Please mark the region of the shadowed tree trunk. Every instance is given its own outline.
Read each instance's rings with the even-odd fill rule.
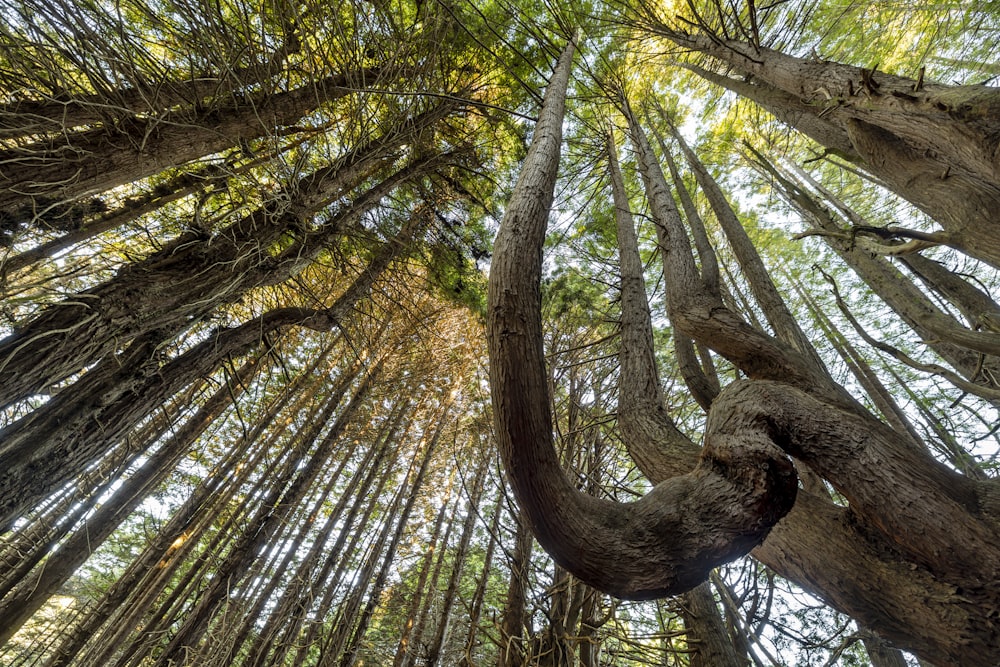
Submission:
[[[664,481],[636,503],[622,503],[596,498],[577,490],[563,472],[553,446],[540,312],[540,272],[546,222],[553,196],[560,151],[562,118],[573,50],[572,42],[562,55],[551,79],[529,151],[497,237],[490,275],[487,332],[494,413],[498,443],[511,484],[536,537],[556,562],[593,587],[621,597],[644,599],[685,592],[705,579],[710,569],[748,551],[765,537],[769,529],[792,506],[797,488],[792,465],[770,439],[754,412],[737,409],[744,400],[736,392],[722,393],[714,405],[724,417],[709,420],[702,457],[694,472]]]
[[[843,230],[832,212],[760,154],[754,151],[753,165],[771,179],[780,196],[815,226],[816,231],[873,291],[936,353],[953,367],[968,381],[983,386],[988,393],[997,389],[994,378],[1000,375],[1000,367],[996,353],[1000,351],[1000,338],[993,331],[973,331],[939,308],[917,285],[883,257],[874,256],[868,247],[854,242],[850,233]],[[845,215],[850,215],[852,223],[863,222],[860,217],[831,195],[831,203]],[[988,303],[973,297],[963,288],[963,299],[976,302],[975,311],[990,313]],[[915,263],[927,267],[917,259]],[[951,289],[957,291],[958,287],[953,285]]]
[[[183,109],[148,118],[130,118],[112,128],[99,128],[58,135],[53,139],[0,152],[4,187],[0,191],[0,209],[16,217],[22,210],[28,219],[50,207],[59,206],[86,195],[97,194],[203,157],[242,145],[292,124],[317,107],[349,94],[378,78],[376,70],[360,70],[329,77],[294,90],[269,95],[255,103],[246,102],[227,108],[214,108],[205,113]]]
[[[485,598],[495,552],[498,542],[498,532],[500,528],[500,519],[502,515],[502,505],[503,495],[498,493],[496,501],[493,506],[492,517],[489,528],[489,537],[484,556],[483,568],[477,579],[476,587],[471,602],[469,614],[469,626],[464,645],[464,652],[458,663],[459,667],[473,667],[476,663],[474,655],[476,648],[481,642],[482,629],[480,625]]]
[[[667,413],[656,367],[651,320],[634,224],[612,137],[609,133],[607,149],[615,210],[621,279],[621,326],[620,375],[618,423],[631,456],[648,479],[659,480],[689,472],[696,464],[700,448],[677,429]],[[683,617],[689,645],[692,651],[692,665],[737,667],[744,663],[738,659],[708,585],[704,582],[682,596]],[[715,257],[705,237],[701,245],[702,273],[717,278],[717,271],[704,269],[715,265]],[[705,397],[710,405],[709,391],[706,378]],[[663,467],[665,462],[672,462],[676,468]]]
[[[167,442],[163,443],[153,456],[117,490],[112,498],[103,502],[97,510],[71,535],[59,545],[59,552],[47,560],[39,573],[25,580],[0,602],[0,644],[8,640],[76,570],[147,497],[173,470],[180,458],[187,454],[190,446],[221,412],[240,396],[253,374],[259,370],[259,359],[255,358],[250,360],[211,397]]]
[[[675,42],[678,46],[706,54],[761,83],[742,85],[713,76],[707,78],[755,100],[827,147],[850,158],[857,154],[865,168],[898,194],[912,202],[941,224],[949,244],[994,266],[1000,266],[1000,225],[993,214],[1000,206],[1000,89],[980,85],[952,86],[924,82],[824,60],[793,57],[765,47],[705,33],[685,33],[672,29],[648,12],[641,20],[651,31]]]
[[[190,383],[210,374],[228,358],[241,356],[263,343],[269,333],[293,326],[307,327],[321,331],[332,329],[347,320],[356,304],[368,295],[374,282],[399,254],[427,218],[418,214],[407,222],[397,237],[389,240],[375,254],[361,275],[326,309],[288,307],[272,310],[238,327],[218,331],[211,337],[162,365],[141,338],[120,357],[111,359],[88,373],[68,391],[0,432],[8,446],[0,455],[7,468],[0,474],[0,525],[84,469],[96,455],[125,435],[139,420]],[[156,340],[160,337],[154,332],[150,338]]]
[[[960,567],[939,557],[956,538],[949,521],[962,522],[961,536],[972,540],[963,548],[990,554],[997,548],[988,526],[995,525],[991,484],[977,484],[942,467],[904,437],[897,435],[867,413],[823,373],[790,349],[744,324],[700,286],[684,232],[647,141],[633,123],[633,135],[655,222],[665,225],[669,274],[668,309],[673,324],[729,359],[757,382],[732,384],[721,396],[741,385],[746,393],[738,409],[745,410],[765,395],[769,396],[759,407],[787,452],[802,460],[850,500],[850,509],[836,507],[808,493],[800,493],[794,508],[753,554],[783,575],[814,591],[874,630],[916,652],[924,652],[945,664],[959,655],[974,655],[976,651],[955,637],[976,635],[980,651],[996,651],[996,627],[988,624],[962,601],[954,600],[948,605],[922,603],[917,613],[913,602],[902,602],[914,585],[936,590],[956,577],[983,594],[978,604],[988,606],[993,593],[972,582],[993,576],[980,570],[984,562],[971,557]],[[845,595],[842,583],[851,571],[868,571],[878,561],[885,576],[870,592],[858,585]],[[952,630],[925,635],[926,624],[912,622],[921,613],[941,624],[953,623]],[[853,452],[865,452],[866,463],[852,473],[840,467]],[[868,562],[858,570],[848,569],[847,564],[861,557]],[[907,501],[904,496],[920,488],[920,500]],[[809,445],[802,447],[792,444],[798,438]],[[898,606],[886,603],[898,594]],[[709,420],[720,409],[715,403]],[[925,480],[917,483],[914,473]]]
[[[217,233],[208,244],[199,232],[185,233],[146,259],[126,265],[113,279],[51,306],[0,343],[0,405],[5,406],[64,379],[136,337],[158,329],[162,340],[169,340],[222,305],[233,302],[254,287],[279,283],[301,270],[364,213],[402,183],[420,177],[447,159],[441,156],[420,157],[343,205],[322,224],[315,226],[310,221],[319,210],[356,187],[380,164],[397,158],[394,151],[417,133],[449,114],[450,109],[444,104],[391,130],[329,166],[298,181],[291,202],[275,200]],[[290,236],[295,242],[286,248],[279,241]]]
[[[498,652],[497,667],[525,667],[528,663],[528,638],[531,633],[531,619],[528,613],[526,593],[529,589],[529,573],[534,540],[530,529],[523,515],[516,516],[517,525],[514,537],[514,549],[510,556],[510,576],[499,628],[501,642]]]
[[[756,553],[783,574],[793,569],[776,554],[795,550],[797,565],[810,565],[810,577],[801,569],[791,575],[886,637],[938,662],[973,661],[999,650],[998,627],[985,612],[997,603],[997,590],[982,583],[997,580],[1000,544],[996,536],[995,485],[973,482],[945,468],[869,414],[804,354],[748,326],[704,288],[691,255],[690,245],[653,153],[633,117],[629,120],[653,219],[664,227],[668,270],[668,312],[675,326],[736,364],[750,379],[731,384],[715,399],[708,419],[702,456],[694,472],[660,482],[645,498],[629,505],[603,502],[576,491],[561,470],[553,448],[541,329],[539,283],[542,246],[558,161],[564,93],[572,49],[568,47],[550,82],[531,146],[500,229],[491,269],[487,329],[497,437],[511,483],[539,541],[558,563],[596,587],[619,596],[646,597],[682,592],[703,581],[711,567],[750,550],[772,535]],[[965,593],[940,608],[933,624],[915,622],[914,607],[894,613],[882,594],[865,593],[856,574],[846,577],[855,584],[847,595],[843,579],[834,576],[846,561],[869,558],[868,573],[878,561],[896,564],[892,587],[898,592],[921,580],[927,590],[954,585]],[[802,461],[835,488],[849,503],[849,510],[801,492],[799,503],[811,521],[810,527],[794,520],[795,476],[786,453]],[[823,534],[827,546],[802,549],[809,537],[797,532]],[[853,535],[836,536],[838,519]]]

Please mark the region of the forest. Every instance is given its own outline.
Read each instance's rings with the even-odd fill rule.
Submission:
[[[1000,664],[1000,90],[1000,7],[998,3],[704,0],[223,0],[0,0],[0,664],[4,667],[578,667],[990,667]]]

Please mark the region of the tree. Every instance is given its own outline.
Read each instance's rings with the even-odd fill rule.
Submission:
[[[559,563],[592,585],[620,596],[635,598],[681,592],[704,580],[707,569],[763,543],[757,554],[768,561],[768,549],[792,540],[796,524],[787,522],[765,542],[771,528],[787,513],[809,512],[813,529],[849,512],[854,524],[845,535],[844,549],[885,563],[881,570],[899,573],[895,579],[883,575],[871,598],[858,586],[846,597],[838,585],[826,591],[816,576],[804,580],[860,620],[934,661],[969,661],[998,649],[995,628],[986,618],[995,601],[986,581],[994,579],[995,533],[994,484],[966,478],[945,467],[866,411],[806,353],[747,324],[704,285],[692,259],[688,238],[653,151],[634,115],[625,109],[653,219],[662,230],[666,256],[668,312],[675,326],[736,364],[750,379],[731,384],[712,402],[701,458],[695,472],[663,480],[639,502],[619,506],[586,496],[569,485],[552,451],[539,315],[540,252],[558,164],[561,118],[573,44],[566,49],[553,76],[530,150],[498,235],[490,281],[488,333],[498,438],[511,481],[540,541]],[[894,613],[886,608],[889,591],[904,598],[917,570],[927,583],[965,591],[962,601],[921,611],[934,616],[937,629],[964,614],[961,626],[930,634],[902,629],[914,615],[913,605],[901,604]],[[850,503],[842,509],[806,490],[797,493],[792,457],[816,472]],[[815,548],[813,557],[829,558],[834,530],[830,525],[825,552]],[[791,576],[801,575],[810,556],[797,553],[798,572],[784,569]],[[962,542],[960,557],[946,545]]]
[[[445,664],[550,667],[812,664],[993,664],[997,659],[997,407],[1000,402],[995,204],[996,90],[988,80],[1000,15],[989,3],[643,3],[418,2],[381,3],[117,1],[114,8],[72,0],[7,0],[0,32],[0,631],[0,662],[17,666]]]

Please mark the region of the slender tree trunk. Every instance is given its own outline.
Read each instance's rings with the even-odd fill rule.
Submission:
[[[174,661],[183,661],[183,657],[201,638],[208,628],[208,622],[224,602],[228,591],[240,581],[256,556],[258,551],[301,500],[303,495],[325,467],[334,445],[367,396],[368,389],[378,371],[366,375],[365,380],[355,391],[349,403],[339,414],[336,421],[303,468],[295,472],[295,476],[276,481],[275,486],[246,530],[244,536],[218,567],[208,590],[202,592],[197,603],[157,660],[157,665],[167,665]]]
[[[421,456],[418,468],[408,489],[404,482],[391,506],[397,507],[405,495],[406,499],[399,516],[394,532],[387,548],[373,550],[372,557],[382,561],[381,566],[368,594],[368,601],[355,628],[352,640],[348,645],[340,661],[340,667],[351,667],[356,663],[359,646],[368,628],[388,578],[389,571],[413,509],[426,481],[429,464],[433,459],[444,428],[448,421],[450,406],[446,406],[438,418],[438,427]],[[447,613],[444,613],[442,623],[447,623]],[[411,471],[416,462],[415,458],[411,463]],[[386,525],[392,525],[390,520]]]
[[[394,665],[398,667],[411,664],[419,647],[419,638],[413,637],[413,628],[419,614],[422,603],[430,594],[424,590],[434,561],[434,557],[439,543],[448,507],[448,503],[442,503],[437,515],[432,532],[425,551],[417,577],[412,598],[394,658]],[[417,644],[416,648],[411,644]]]
[[[246,435],[231,448],[229,453],[198,486],[144,551],[104,595],[76,628],[68,635],[49,660],[45,667],[62,667],[78,656],[90,638],[105,639],[101,642],[101,650],[111,650],[120,643],[99,633],[100,628],[124,608],[129,597],[137,592],[148,594],[153,587],[144,578],[151,574],[168,570],[170,563],[176,563],[175,555],[197,541],[199,516],[209,516],[220,509],[219,504],[248,479],[253,472],[259,471],[261,483],[272,473],[281,459],[275,459],[271,465],[258,468],[273,443],[265,443],[254,452],[252,448],[291,400],[307,375],[303,374],[277,398]],[[130,631],[133,625],[127,622],[117,624],[117,630]],[[349,374],[341,378],[346,391],[347,383],[351,378]],[[105,665],[108,661],[101,657],[95,664]],[[272,439],[281,433],[281,428],[272,433]]]
[[[756,400],[749,397],[760,390],[776,399],[760,412],[773,424],[785,424],[780,432],[794,439],[825,431],[825,425],[856,423],[868,456],[878,456],[878,475],[835,470],[837,462],[851,458],[844,447],[853,437],[842,431],[829,442],[830,450],[813,443],[805,448],[781,446],[806,463],[850,500],[850,509],[837,508],[809,494],[801,494],[797,505],[753,553],[785,576],[813,588],[838,607],[895,642],[914,614],[887,604],[886,591],[868,598],[864,590],[856,587],[849,596],[842,596],[842,583],[849,570],[840,569],[857,557],[868,561],[867,565],[854,564],[867,572],[879,561],[885,577],[879,583],[901,597],[919,578],[928,591],[947,584],[961,569],[974,578],[993,576],[979,571],[996,546],[987,526],[995,523],[990,510],[969,511],[971,498],[985,498],[992,491],[948,471],[865,412],[825,375],[818,373],[790,349],[730,319],[721,305],[703,311],[704,291],[700,291],[682,228],[668,217],[666,200],[658,199],[655,162],[649,160],[640,135],[636,134],[644,176],[653,175],[648,184],[654,217],[669,222],[670,261],[666,265],[686,289],[679,294],[668,293],[673,323],[726,356],[757,382],[743,384],[747,391],[737,410],[745,410]],[[947,611],[925,607],[920,612],[936,616],[938,625],[959,624],[932,637],[910,630],[904,634],[907,647],[946,663],[967,650],[953,641],[956,636],[978,635],[982,651],[994,652],[995,633],[957,629],[967,623],[977,624],[970,609],[962,610],[964,603],[952,603]],[[946,564],[933,555],[953,550],[957,535],[972,540],[958,552],[981,554],[959,566],[950,557]],[[796,404],[809,393],[823,397],[821,403],[803,402],[801,417],[786,423],[785,406]],[[905,499],[898,496],[912,484],[921,489],[919,498]],[[718,402],[740,384],[725,390],[713,406],[713,417],[720,408]],[[983,595],[976,604],[986,604],[991,594],[979,588]],[[872,526],[866,535],[861,532],[863,525]],[[970,580],[961,587],[977,588]],[[956,522],[964,526],[956,535]],[[806,547],[813,534],[817,541]],[[822,553],[822,562],[812,562]],[[926,571],[926,578],[915,575]]]
[[[994,266],[1000,266],[1000,225],[993,214],[1000,206],[1000,152],[997,145],[1000,90],[983,86],[947,86],[923,82],[823,60],[792,57],[767,48],[704,34],[682,34],[654,21],[650,28],[681,46],[703,52],[800,101],[786,105],[774,97],[768,101],[785,109],[784,119],[792,122],[805,104],[814,110],[809,126],[799,122],[803,131],[819,141],[824,140],[814,127],[816,119],[825,119],[825,128],[836,127],[842,134],[824,145],[839,152],[846,138],[869,171],[941,224],[951,244]]]
[[[452,621],[452,610],[459,595],[459,586],[472,537],[485,480],[488,459],[484,457],[477,469],[470,489],[459,541],[453,556],[453,565],[447,582],[437,625],[434,634],[429,643],[426,659],[427,667],[436,667],[442,660]]]
[[[665,478],[690,472],[695,465],[701,449],[677,428],[667,413],[656,366],[650,311],[646,294],[642,263],[639,253],[636,234],[613,141],[609,134],[607,147],[616,219],[621,279],[621,339],[619,355],[621,368],[618,407],[618,423],[631,457],[647,477]],[[674,467],[667,470],[655,470],[654,466],[665,463]]]
[[[42,210],[85,196],[100,193],[208,155],[212,155],[267,135],[295,122],[320,105],[347,95],[378,75],[372,70],[342,73],[288,92],[271,94],[253,104],[248,103],[209,110],[206,114],[193,113],[187,109],[147,118],[132,118],[113,129],[99,128],[64,134],[33,144],[8,149],[0,153],[5,188],[0,189],[0,209],[14,215]]]
[[[922,340],[969,381],[992,389],[991,376],[1000,376],[997,359],[980,356],[997,352],[995,345],[998,339],[995,334],[970,331],[934,304],[919,287],[883,258],[873,256],[865,249],[856,247],[846,238],[830,212],[763,158],[759,153],[755,163],[773,177],[780,194],[819,229],[824,231],[824,238],[837,253]],[[983,366],[990,371],[985,376],[979,372]]]
[[[617,223],[622,285],[621,292],[622,312],[620,362],[619,426],[630,452],[644,474],[653,481],[689,472],[694,468],[699,447],[678,432],[664,409],[664,401],[656,371],[651,321],[634,226],[613,144],[609,141],[608,152]],[[682,607],[691,612],[684,615],[688,641],[704,665],[737,667],[739,663],[706,583],[683,595]],[[715,266],[715,256],[705,237],[701,244],[701,256],[706,285],[718,284],[718,269],[705,271],[705,267]],[[677,468],[670,470],[657,465],[664,460],[673,461]],[[706,379],[704,393],[709,407],[713,398]],[[639,460],[633,452],[653,452]],[[672,433],[677,435],[669,440],[659,432]],[[692,357],[694,351],[689,339],[683,337],[689,344]]]
[[[746,665],[746,660],[738,657],[714,597],[710,583],[706,581],[684,595],[681,602],[682,614],[686,631],[686,638],[691,655],[690,667],[712,667],[726,665],[741,667]]]
[[[820,369],[824,367],[821,359],[789,310],[770,277],[769,273],[755,247],[721,189],[695,154],[687,145],[675,127],[672,134],[678,143],[709,202],[756,300],[777,338],[791,345]]]
[[[300,567],[295,580],[302,585],[287,588],[282,600],[269,615],[266,625],[272,632],[261,632],[248,653],[245,667],[260,667],[264,665],[280,663],[291,648],[311,601],[301,597],[325,582],[332,590],[335,582],[327,578],[333,563],[349,561],[353,555],[355,542],[348,547],[346,554],[341,553],[348,534],[354,529],[353,535],[359,539],[377,507],[381,494],[389,480],[385,466],[399,428],[409,416],[410,404],[404,401],[395,406],[358,464],[349,455],[343,459],[343,464],[355,463],[354,473],[340,495],[330,517],[330,525],[339,524],[338,538],[330,548],[328,539],[315,541],[312,551],[325,554],[325,563],[307,585],[306,581],[312,573],[311,559],[306,559]],[[348,502],[352,505],[345,515]]]
[[[164,443],[143,467],[129,478],[110,500],[106,500],[86,522],[61,544],[55,557],[47,560],[42,571],[20,585],[0,603],[0,644],[6,642],[45,602],[114,531],[127,517],[173,470],[180,458],[185,455],[194,441],[242,392],[250,378],[258,371],[259,359],[251,359],[236,373],[231,382],[216,392],[180,430]]]
[[[487,586],[492,569],[493,560],[498,540],[503,495],[498,493],[496,502],[494,503],[492,517],[489,530],[489,539],[485,551],[483,568],[478,577],[476,587],[470,607],[468,632],[465,641],[463,654],[458,663],[459,667],[472,667],[477,664],[474,653],[476,648],[481,642],[481,638],[483,634],[480,621],[485,600]]]
[[[531,530],[523,517],[517,517],[517,526],[514,539],[514,549],[510,558],[510,575],[506,597],[500,623],[500,644],[498,652],[497,667],[525,667],[528,663],[528,638],[531,634],[530,619],[526,610],[527,602],[526,593],[529,588],[529,574],[533,541]]]
[[[415,215],[394,239],[387,242],[372,258],[365,270],[327,310],[285,308],[271,311],[239,327],[222,331],[162,366],[152,353],[161,337],[154,331],[149,342],[139,340],[132,344],[123,359],[111,359],[88,373],[74,387],[0,432],[6,439],[7,449],[0,454],[0,461],[6,462],[8,470],[0,474],[0,522],[17,516],[19,511],[84,469],[95,455],[129,431],[133,425],[170,397],[198,378],[209,375],[227,358],[242,356],[262,343],[269,332],[292,326],[303,326],[320,330],[329,330],[345,321],[359,300],[367,296],[375,280],[406,247],[406,243],[428,218]]]

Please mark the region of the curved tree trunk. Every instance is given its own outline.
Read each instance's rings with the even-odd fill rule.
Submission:
[[[1,171],[4,185],[0,192],[0,209],[12,215],[45,216],[48,208],[61,206],[78,198],[103,192],[233,147],[238,147],[295,122],[320,105],[350,94],[378,75],[377,71],[365,70],[336,75],[290,91],[272,94],[254,104],[246,102],[226,108],[209,109],[208,113],[183,109],[148,118],[132,118],[113,128],[99,128],[57,135],[52,139],[0,152]]]
[[[760,98],[762,106],[782,109],[778,116],[834,151],[844,153],[845,138],[870,172],[942,225],[952,245],[996,267],[1000,266],[1000,224],[994,214],[1000,204],[1000,89],[983,86],[944,86],[823,60],[798,58],[748,43],[700,33],[680,33],[647,16],[647,27],[683,47],[702,52],[781,92],[774,94],[761,93],[760,86],[743,86],[707,77],[753,99]],[[817,131],[818,120],[823,119],[823,132]],[[831,139],[833,127],[840,131]]]
[[[715,404],[721,417],[709,419],[702,458],[692,473],[666,480],[637,502],[625,504],[597,498],[577,490],[563,472],[553,446],[540,311],[540,271],[545,228],[557,173],[565,95],[573,50],[572,43],[562,55],[548,88],[529,152],[498,234],[490,273],[487,327],[494,416],[498,443],[515,495],[530,521],[535,536],[556,562],[593,587],[621,597],[644,599],[683,592],[703,581],[714,567],[748,551],[765,537],[769,529],[794,503],[796,480],[793,467],[752,414],[738,410],[739,395],[720,395]]]

